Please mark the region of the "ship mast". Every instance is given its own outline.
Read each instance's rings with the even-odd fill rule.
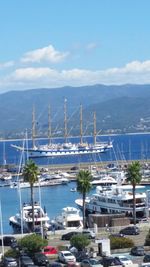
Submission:
[[[67,143],[67,109],[66,102],[67,104],[67,100],[65,97],[64,104],[64,135],[65,143]]]
[[[82,105],[80,105],[80,144],[83,144],[83,130],[82,126],[84,125],[82,125],[83,121],[83,114],[82,110],[83,112]]]
[[[52,135],[51,130],[51,117],[50,106],[49,104],[48,111],[48,133],[49,145],[51,145],[51,139]]]
[[[35,108],[33,105],[32,118],[32,147],[35,148]]]
[[[96,127],[96,112],[94,112],[94,133],[93,131],[94,139],[94,145],[96,145],[96,138],[97,134]]]

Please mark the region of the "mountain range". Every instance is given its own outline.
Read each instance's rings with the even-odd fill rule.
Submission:
[[[64,99],[67,99],[67,113],[68,135],[79,135],[80,129],[80,104],[83,108],[83,131],[85,135],[93,134],[93,113],[96,112],[97,132],[106,133],[119,133],[143,131],[148,131],[150,128],[150,85],[135,85],[127,84],[118,86],[113,85],[109,86],[103,85],[98,85],[79,87],[67,87],[48,89],[45,88],[20,91],[11,91],[6,93],[0,94],[0,137],[3,138],[21,137],[27,128],[30,136],[32,125],[32,111],[34,106],[36,121],[37,135],[46,137],[48,125],[48,106],[50,106],[52,127],[53,134],[63,136],[64,120]]]

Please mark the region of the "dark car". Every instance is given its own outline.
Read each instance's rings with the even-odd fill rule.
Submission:
[[[35,253],[33,257],[33,259],[34,263],[38,265],[39,266],[49,266],[49,261],[46,255],[45,255],[41,253]]]
[[[81,233],[74,231],[70,232],[67,233],[62,235],[61,239],[64,240],[69,240],[74,236],[78,234],[82,234]]]
[[[81,262],[80,266],[83,267],[102,267],[104,266],[100,263],[102,262],[96,259],[85,259]]]
[[[104,267],[113,266],[117,266],[115,265],[119,266],[118,265],[122,266],[122,264],[121,262],[118,258],[114,257],[110,257],[112,256],[108,257],[103,257],[103,258],[100,262]]]
[[[63,266],[62,263],[55,261],[56,262],[52,262],[50,265],[50,267],[62,267]]]
[[[131,226],[127,227],[119,231],[121,232],[118,233],[125,235],[138,235],[140,232],[139,228],[136,226]]]
[[[150,254],[146,254],[143,259],[143,262],[146,263],[150,263]]]
[[[89,259],[89,256],[87,252],[85,251],[79,251],[75,252],[74,253],[72,252],[75,256],[76,257],[76,261],[79,262],[81,262],[86,259]]]
[[[12,244],[17,244],[17,241],[15,237],[13,236],[4,236],[3,239],[3,245],[6,246],[12,246]],[[0,239],[0,246],[2,246],[2,239]]]
[[[145,254],[144,247],[142,246],[136,246],[132,248],[130,253],[132,254],[130,255],[139,256],[144,256]]]
[[[29,265],[32,266],[34,265],[34,263],[32,259],[28,256],[21,256],[20,258],[20,262],[22,267],[28,267]]]
[[[18,265],[16,259],[15,259],[11,257],[4,257],[2,261],[2,266],[5,267],[17,267]]]

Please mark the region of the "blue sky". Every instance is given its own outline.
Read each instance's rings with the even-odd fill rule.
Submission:
[[[150,83],[150,17],[149,13],[150,7],[150,0],[23,0],[6,0],[0,2],[0,92],[4,92],[12,90],[21,90],[35,88],[50,88],[59,87],[67,85],[74,86],[78,86],[94,84],[118,84],[135,83],[139,84]]]

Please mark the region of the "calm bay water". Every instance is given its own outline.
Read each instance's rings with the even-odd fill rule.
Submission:
[[[128,134],[124,135],[102,136],[97,138],[97,141],[113,141],[113,148],[105,153],[101,153],[96,155],[82,155],[78,156],[62,157],[42,159],[35,159],[36,163],[40,165],[53,164],[64,164],[71,163],[78,164],[82,162],[93,162],[117,160],[128,160],[133,159],[131,160],[146,159],[144,160],[150,159],[150,134]],[[20,160],[20,152],[16,151],[15,149],[11,147],[11,144],[14,144],[22,146],[24,141],[7,141],[5,143],[0,141],[0,164],[3,164],[4,158],[8,164],[19,164]],[[67,141],[79,143],[79,138],[71,138]],[[86,137],[85,141],[92,144],[93,140],[92,137]],[[48,140],[41,140],[37,140],[39,144],[46,144]],[[62,143],[64,139],[54,139],[54,142],[58,142]],[[29,141],[28,144],[29,148],[31,145],[31,141]],[[5,154],[4,152],[5,149]]]
[[[93,156],[81,156],[61,158],[45,159],[36,160],[36,163],[40,165],[51,164],[65,164],[69,163],[78,164],[82,162],[92,162],[118,160],[127,159],[138,160],[143,159],[147,160],[150,159],[150,141],[149,134],[138,134],[134,135],[118,135],[109,137],[105,136],[100,137],[98,141],[105,141],[109,140],[113,141],[113,149],[99,155]],[[60,185],[52,187],[42,187],[41,192],[42,206],[45,206],[48,214],[51,219],[60,213],[62,208],[66,206],[75,206],[74,200],[80,196],[77,192],[71,192],[70,189],[75,186],[75,182],[72,182],[67,185]],[[4,233],[10,233],[13,231],[9,225],[9,217],[15,214],[19,211],[19,194],[17,189],[12,189],[4,187],[0,187],[0,195],[2,210],[2,215],[3,229]],[[0,141],[0,164],[3,164],[5,158],[7,164],[19,164],[20,160],[20,152],[18,152],[13,148],[11,146],[12,143],[22,145],[23,141],[5,141],[5,143]],[[30,189],[22,189],[21,192],[22,202],[28,202],[30,198]],[[34,191],[35,196],[35,200],[39,201],[39,191],[36,187]],[[48,140],[40,140],[39,142],[43,144]],[[88,142],[91,142],[90,138],[87,138]],[[59,141],[60,142],[64,141],[61,138]],[[77,142],[79,141],[76,139],[74,140]],[[73,142],[73,139],[69,140]],[[146,188],[150,190],[150,187]]]

